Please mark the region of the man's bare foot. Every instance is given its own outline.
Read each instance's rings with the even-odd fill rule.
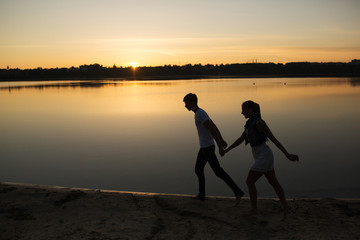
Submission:
[[[199,194],[195,196],[190,197],[192,198],[191,199],[203,201],[203,203],[206,199],[205,196],[203,196]]]
[[[236,195],[236,201],[234,205],[234,207],[237,207],[239,204],[241,200],[244,195],[244,192],[240,191],[240,195],[238,192],[239,195]]]
[[[237,196],[236,199],[236,201],[233,207],[237,207],[239,204],[242,198],[242,196]]]

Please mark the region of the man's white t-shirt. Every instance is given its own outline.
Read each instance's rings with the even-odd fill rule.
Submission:
[[[200,147],[203,148],[208,147],[214,145],[214,141],[210,131],[202,124],[209,120],[210,120],[210,118],[206,112],[202,109],[200,108],[196,111],[195,116],[195,123],[197,128],[199,139]]]

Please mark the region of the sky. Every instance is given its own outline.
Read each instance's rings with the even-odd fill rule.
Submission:
[[[224,64],[254,62],[271,62],[280,63],[306,61],[315,62],[348,62],[354,59],[360,59],[360,0],[216,0],[57,0],[0,0],[0,68],[19,68],[24,69],[41,67],[46,68],[67,67],[98,63],[104,66],[129,66],[136,62],[138,66],[151,66],[195,64]]]

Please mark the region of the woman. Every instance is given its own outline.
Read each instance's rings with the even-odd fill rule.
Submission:
[[[279,141],[276,139],[265,122],[261,117],[260,108],[259,104],[252,101],[247,101],[242,104],[242,113],[247,120],[243,134],[230,146],[225,151],[225,153],[238,146],[244,141],[246,144],[250,143],[255,161],[249,172],[246,183],[248,187],[252,206],[251,214],[257,214],[257,192],[255,184],[258,179],[264,174],[268,181],[272,185],[276,193],[280,200],[284,213],[284,218],[285,218],[290,209],[286,201],[284,191],[276,177],[274,167],[273,154],[266,142],[269,139],[281,150],[290,161],[299,161],[298,155],[289,154]]]

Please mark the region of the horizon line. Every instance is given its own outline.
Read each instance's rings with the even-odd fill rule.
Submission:
[[[179,65],[181,64],[172,64],[154,65],[150,65],[146,66],[146,65],[141,66],[141,65],[135,67],[136,68],[149,67],[153,67],[180,66],[180,67],[189,65],[194,66],[198,65],[203,66],[211,65],[214,66],[228,65],[243,64],[281,64],[285,65],[291,63],[318,63],[322,64],[333,63],[348,63],[360,61],[360,59],[356,58],[346,62],[338,61],[324,61],[318,62],[320,61],[299,61],[281,62],[277,62],[277,63],[269,61],[270,62],[259,62],[255,59],[251,61],[244,62],[224,63],[218,63],[214,64],[208,63],[205,64],[201,63],[190,63]],[[20,67],[10,68],[9,64],[6,68],[0,68],[0,70],[21,70],[52,69],[64,69],[79,68],[83,66],[87,66],[98,65],[104,68],[131,68],[134,66],[130,65],[126,65],[118,66],[115,63],[111,66],[105,66],[99,63],[93,63],[89,64],[83,64],[76,67],[75,66],[67,67],[42,67],[40,66],[32,68],[18,68]]]

